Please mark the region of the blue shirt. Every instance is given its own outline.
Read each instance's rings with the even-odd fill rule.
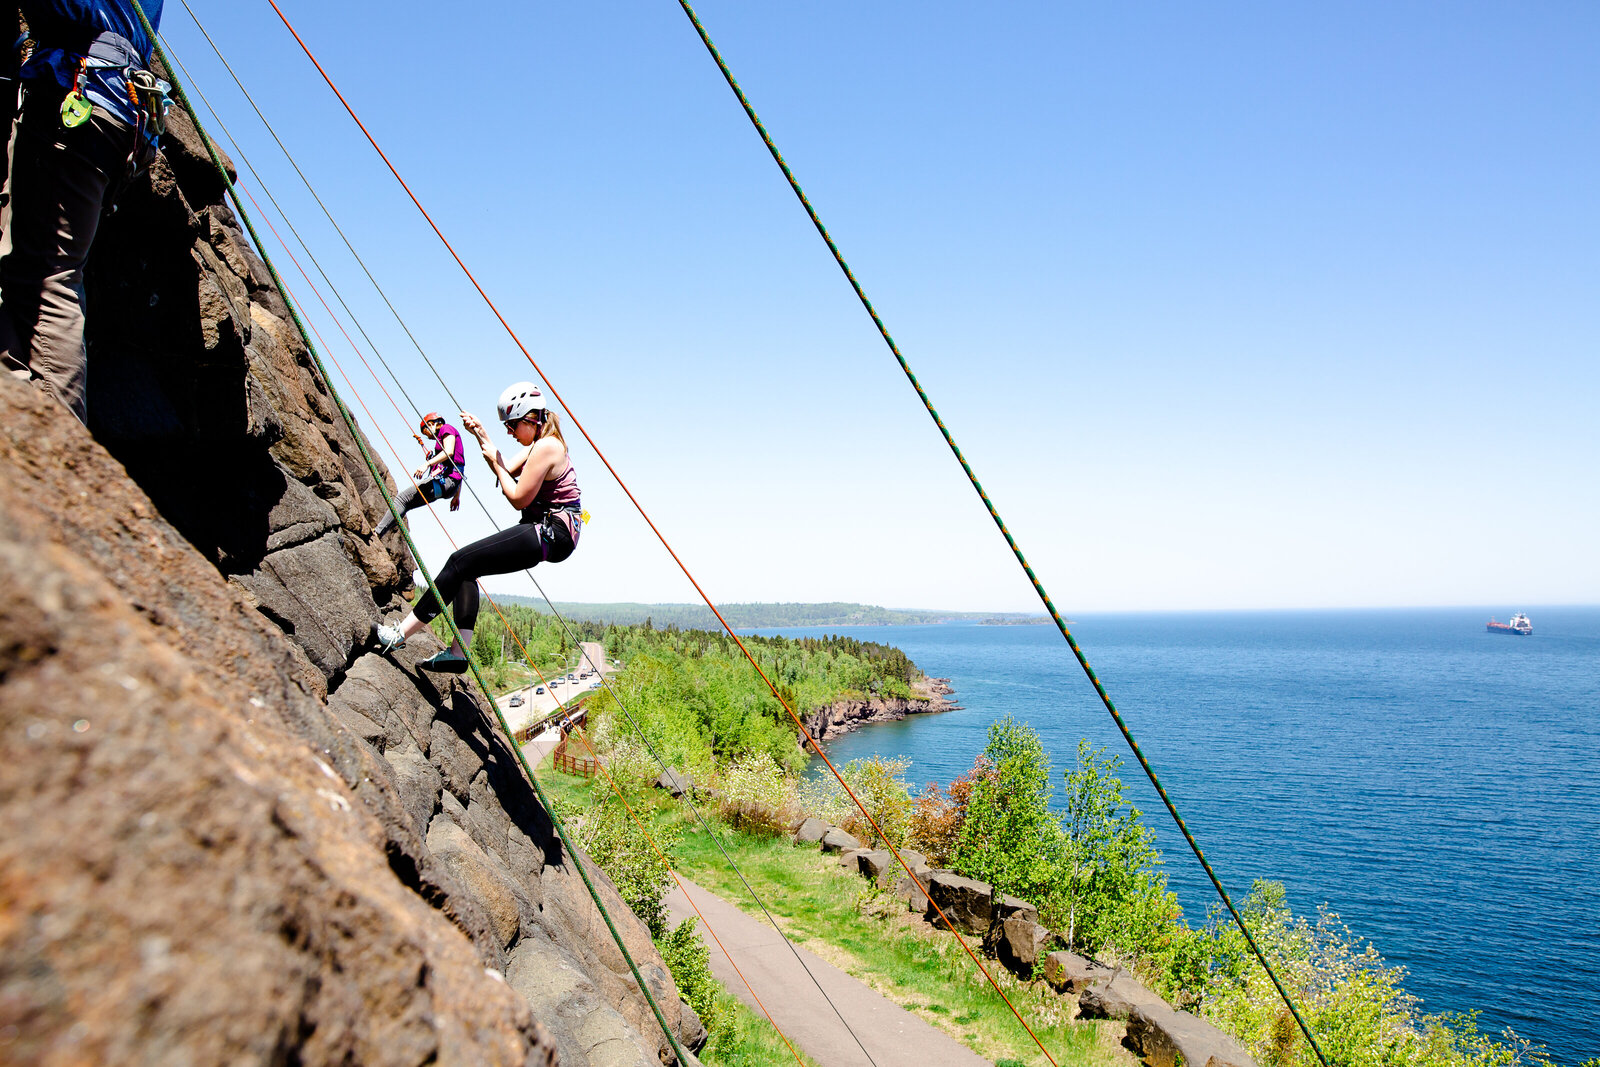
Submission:
[[[65,90],[76,84],[82,60],[89,60],[80,89],[90,102],[129,126],[140,127],[141,113],[130,98],[126,76],[129,68],[148,69],[154,44],[145,33],[132,0],[25,0],[20,4],[37,48],[20,72],[23,81],[51,78]],[[139,0],[150,25],[158,30],[164,0]]]

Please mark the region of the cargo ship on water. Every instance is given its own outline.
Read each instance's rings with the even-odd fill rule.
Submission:
[[[1492,633],[1512,634],[1526,636],[1532,633],[1531,623],[1527,615],[1521,612],[1513,614],[1509,623],[1498,623],[1492,616],[1487,626],[1487,632]]]

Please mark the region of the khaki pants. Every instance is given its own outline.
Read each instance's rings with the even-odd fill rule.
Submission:
[[[80,419],[86,421],[86,354],[84,344],[83,272],[102,214],[130,171],[136,131],[96,109],[89,121],[71,130],[64,127],[58,111],[65,92],[49,82],[27,87],[21,109],[12,129],[9,166],[0,209],[0,366],[15,377],[40,381]]]

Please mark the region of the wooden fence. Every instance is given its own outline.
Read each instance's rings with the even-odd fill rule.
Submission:
[[[553,767],[567,773],[585,777],[592,777],[598,772],[600,761],[594,755],[578,755],[569,751],[569,737],[565,732],[553,753]]]

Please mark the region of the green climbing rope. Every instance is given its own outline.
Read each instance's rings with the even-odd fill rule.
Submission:
[[[334,401],[406,543],[430,589],[435,585],[378,465],[370,453],[355,420],[335,388],[306,327],[236,191],[215,148],[188,99],[139,0],[134,0],[134,8],[172,82],[176,101],[190,115],[239,215],[291,316],[326,388]],[[565,849],[621,953],[679,1063],[690,1063],[640,972],[579,857],[579,853],[542,788],[497,703],[487,695],[492,691],[477,665],[469,660],[472,672],[500,728],[549,817]],[[460,644],[462,638],[449,611],[442,613],[454,640]]]
[[[1003,536],[1136,759],[1156,791],[1292,1015],[1323,1067],[1329,1064],[1302,1014],[1266,959],[1238,910],[1135,740],[1131,732],[979,480],[861,286],[760,119],[688,1],[677,0],[701,40],[851,286]]]

